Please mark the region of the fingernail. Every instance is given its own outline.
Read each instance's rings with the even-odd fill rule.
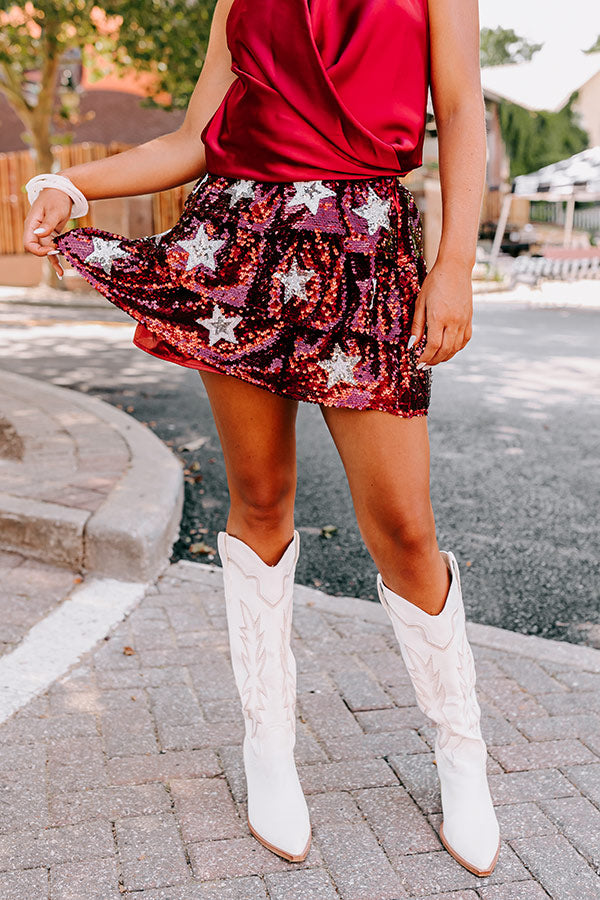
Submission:
[[[411,349],[412,346],[416,343],[417,339],[416,335],[412,334],[411,335],[407,344],[407,349]]]
[[[419,370],[426,370],[431,368],[431,366],[425,363],[419,363],[416,368]]]
[[[40,234],[44,232],[45,232],[46,229],[43,227],[41,226],[33,230],[34,235],[35,234]]]
[[[61,252],[57,249],[53,249],[48,251],[47,255],[55,255],[60,253]]]
[[[57,277],[58,277],[60,281],[61,280],[63,279],[63,275],[62,275],[57,272]]]

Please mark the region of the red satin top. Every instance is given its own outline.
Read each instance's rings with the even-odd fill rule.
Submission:
[[[429,77],[429,40],[427,0],[234,0],[226,24],[227,43],[232,57],[232,70],[237,76],[201,134],[209,173],[266,181],[288,181],[330,178],[358,178],[389,174],[404,175],[421,164]]]
[[[205,145],[207,171],[219,175],[269,181],[288,181],[333,178],[365,178],[380,175],[404,175],[421,164],[429,77],[429,41],[427,0],[234,0],[227,19],[226,34],[232,57],[232,71],[238,75],[200,136]],[[214,368],[171,347],[139,322],[133,342],[148,353],[191,368],[216,372]]]

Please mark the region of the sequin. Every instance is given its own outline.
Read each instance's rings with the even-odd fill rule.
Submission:
[[[426,273],[420,214],[413,195],[394,174],[358,179],[329,179],[300,182],[264,182],[207,173],[193,185],[177,224],[159,234],[134,240],[92,227],[73,228],[54,239],[55,246],[99,292],[137,321],[136,346],[183,366],[211,369],[243,379],[286,397],[330,406],[381,410],[407,417],[427,414],[430,400],[432,369],[416,369],[427,335],[408,350],[407,345],[415,302]]]

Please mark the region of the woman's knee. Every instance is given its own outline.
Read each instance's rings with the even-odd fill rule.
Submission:
[[[437,549],[437,543],[434,516],[430,501],[428,501],[421,504],[413,504],[409,507],[391,505],[377,514],[368,516],[368,521],[364,529],[366,543],[376,550],[381,547],[383,552],[391,547],[410,556],[428,555]]]
[[[246,473],[238,473],[232,490],[230,490],[232,505],[246,520],[267,525],[271,524],[276,525],[293,512],[295,493],[295,473],[274,471],[266,472],[260,472],[253,470]]]

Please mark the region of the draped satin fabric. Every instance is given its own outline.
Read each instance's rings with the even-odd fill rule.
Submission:
[[[404,175],[421,164],[429,77],[428,0],[234,0],[226,25],[227,42],[232,56],[232,70],[237,77],[200,135],[205,145],[207,171],[215,174],[266,181],[365,178],[388,174]]]

